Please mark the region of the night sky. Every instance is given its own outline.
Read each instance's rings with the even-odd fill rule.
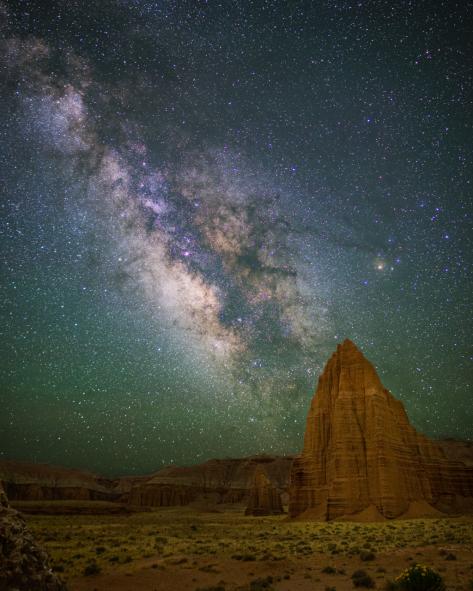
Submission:
[[[307,409],[320,371],[338,342],[350,337],[375,364],[386,387],[404,403],[414,426],[431,436],[473,437],[472,361],[473,9],[472,1],[226,1],[64,0],[0,2],[0,233],[1,251],[0,334],[0,458],[41,461],[116,474],[150,472],[170,463],[191,464],[208,459],[257,453],[294,453],[301,449]]]

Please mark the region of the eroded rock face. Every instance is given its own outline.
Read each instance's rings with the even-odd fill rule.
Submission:
[[[253,484],[251,489],[245,514],[257,516],[270,515],[274,515],[283,513],[283,508],[281,500],[281,494],[268,477],[263,466],[259,465],[255,471]]]
[[[9,507],[3,490],[0,485],[0,590],[5,591],[66,591],[66,586],[52,573],[46,552],[36,544],[21,515]]]
[[[394,398],[382,385],[374,368],[350,340],[346,340],[330,358],[321,376],[308,415],[303,452],[294,460],[291,476],[289,513],[293,517],[303,514],[308,518],[331,519],[363,512],[370,508],[371,513],[390,518],[411,514],[416,506],[437,508],[443,511],[464,511],[473,497],[473,470],[461,462],[448,459],[442,447],[416,431],[410,423],[402,403]]]
[[[284,457],[262,456],[234,459],[214,459],[198,465],[186,467],[171,466],[163,469],[146,480],[135,484],[129,494],[130,504],[141,506],[173,506],[186,505],[206,498],[211,504],[233,503],[241,503],[246,501],[253,484],[255,472],[259,466],[264,466],[265,474],[274,487],[284,491],[288,491],[290,471],[293,457],[289,456]]]
[[[448,459],[461,462],[467,466],[473,466],[473,441],[465,441],[450,439],[443,439],[437,441]]]
[[[104,478],[88,471],[71,469],[43,464],[39,464],[2,460],[0,464],[0,478],[3,482],[6,493],[10,501],[76,500],[81,501],[99,500],[114,501],[127,501],[127,496],[133,484],[141,478],[137,477],[110,479]]]

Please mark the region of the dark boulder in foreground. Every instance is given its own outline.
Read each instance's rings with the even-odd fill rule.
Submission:
[[[0,483],[0,591],[65,591],[66,587],[51,570],[47,553],[37,545],[21,514],[9,507],[6,496]]]

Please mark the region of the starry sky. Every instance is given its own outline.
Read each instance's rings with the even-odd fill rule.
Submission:
[[[375,364],[386,387],[404,403],[414,425],[431,437],[473,438],[472,351],[473,52],[472,1],[276,0],[81,0],[0,0],[0,269],[0,458],[31,460],[92,469],[107,475],[150,472],[170,463],[191,464],[215,457],[300,451],[308,408],[320,370],[338,342],[350,337]]]

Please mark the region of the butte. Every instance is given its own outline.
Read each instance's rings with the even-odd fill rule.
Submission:
[[[418,432],[411,424],[402,403],[393,397],[382,384],[373,366],[350,340],[345,340],[328,361],[319,380],[308,414],[303,451],[294,461],[291,473],[289,515],[293,517],[322,520],[345,518],[371,521],[386,518],[431,516],[443,513],[465,513],[473,511],[473,468],[458,461],[448,459],[440,445]]]

